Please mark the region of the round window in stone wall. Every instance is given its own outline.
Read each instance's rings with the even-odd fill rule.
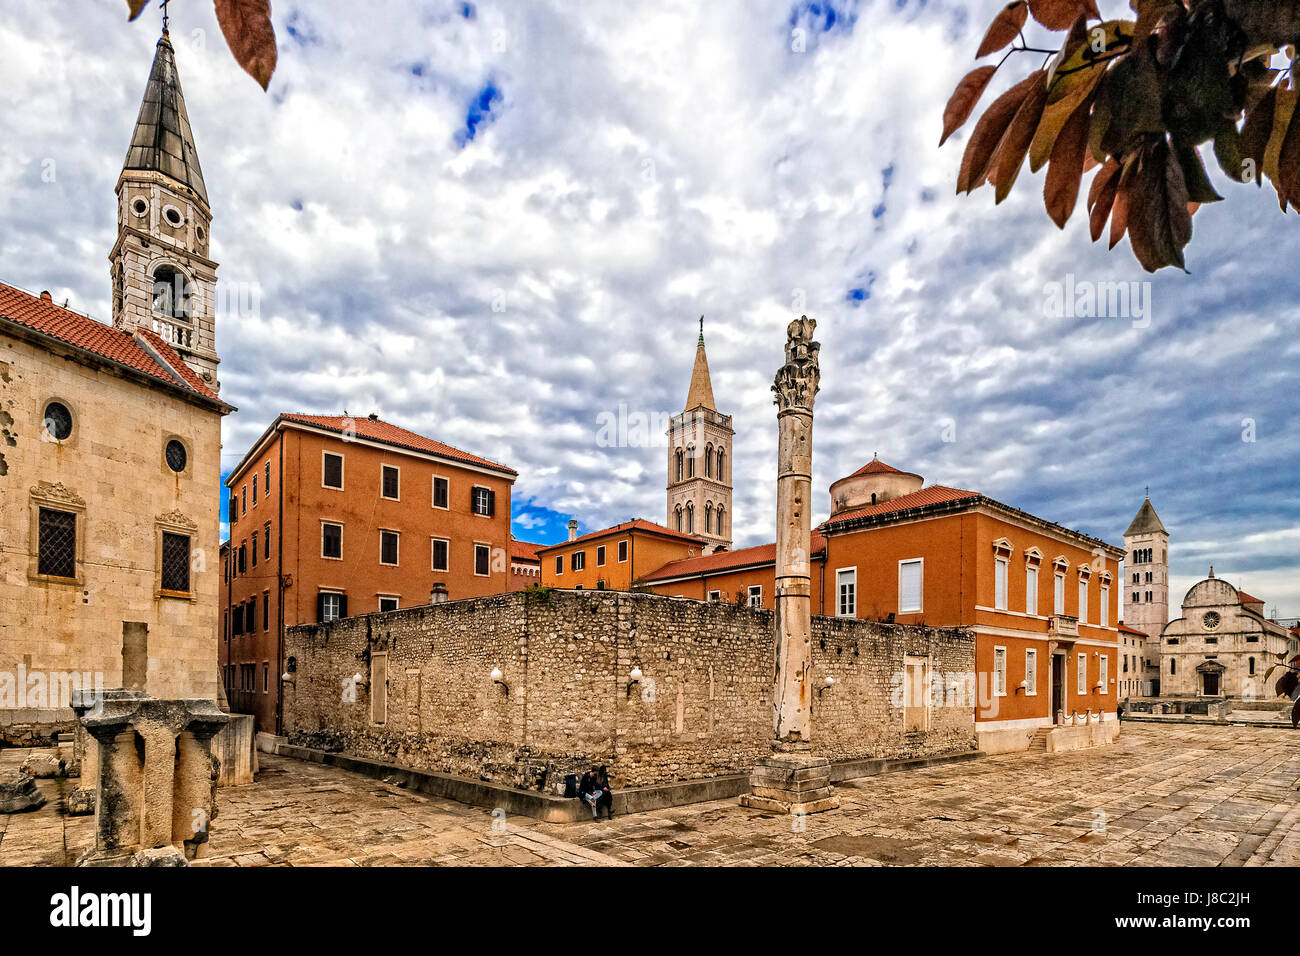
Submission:
[[[1202,617],[1202,622],[1205,629],[1212,631],[1218,628],[1221,622],[1220,615],[1214,611],[1209,611]]]
[[[144,217],[148,211],[148,203],[143,197],[137,197],[132,204],[132,212],[138,217]]]
[[[166,444],[165,456],[168,467],[173,471],[179,473],[185,470],[187,462],[187,453],[185,447],[180,441],[173,439]]]
[[[70,410],[63,403],[55,401],[49,403],[46,407],[43,422],[45,432],[54,440],[61,441],[68,439],[72,432],[72,416]]]
[[[181,212],[176,207],[170,206],[164,207],[164,217],[171,227],[178,227],[183,224],[184,218]]]

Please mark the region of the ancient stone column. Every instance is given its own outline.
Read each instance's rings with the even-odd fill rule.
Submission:
[[[778,407],[778,456],[775,603],[774,753],[756,766],[751,776],[751,793],[741,797],[741,804],[754,808],[789,813],[808,813],[835,808],[839,805],[831,787],[829,761],[811,754],[811,587],[809,546],[811,526],[811,479],[813,404],[819,387],[818,343],[811,339],[817,323],[805,316],[790,323],[787,330],[786,363],[777,373],[773,387]]]

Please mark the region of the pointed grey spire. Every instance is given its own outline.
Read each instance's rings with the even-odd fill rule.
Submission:
[[[158,40],[155,58],[123,170],[144,170],[162,173],[189,189],[207,205],[208,199],[182,91],[173,48],[166,34]]]

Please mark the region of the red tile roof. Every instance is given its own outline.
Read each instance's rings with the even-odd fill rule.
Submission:
[[[938,485],[933,485],[918,491],[882,502],[834,515],[820,525],[822,529],[832,529],[841,523],[861,518],[873,517],[927,506],[968,499],[974,500],[980,497],[979,493]]]
[[[512,539],[510,543],[510,552],[512,560],[534,562],[541,563],[537,552],[546,545],[527,542],[516,539]]]
[[[850,477],[856,477],[875,474],[883,474],[887,473],[896,474],[905,474],[898,469],[874,458],[873,460],[852,474]]]
[[[221,400],[181,358],[177,352],[154,332],[141,329],[135,335],[97,321],[14,287],[0,283],[0,317],[84,351],[127,367],[184,391],[192,392],[215,401]]]
[[[513,475],[519,474],[507,466],[472,454],[384,421],[363,416],[327,416],[293,413],[282,413],[281,419],[339,433],[348,433],[356,437],[494,469]]]
[[[1242,604],[1263,604],[1264,602],[1260,599],[1242,590],[1238,589],[1238,594]]]
[[[715,574],[739,568],[775,564],[775,542],[762,545],[673,561],[646,576],[645,581],[651,581]],[[810,557],[825,552],[825,538],[815,529],[810,535]]]
[[[699,545],[704,545],[703,539],[671,529],[645,519],[637,518],[620,524],[588,533],[577,538],[573,541],[564,541],[539,548],[539,553],[614,534],[630,531],[642,531]]]
[[[1117,626],[1118,632],[1149,638],[1150,635],[1146,633],[1127,626],[1121,621]]]

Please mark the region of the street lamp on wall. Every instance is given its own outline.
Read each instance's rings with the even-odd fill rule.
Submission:
[[[833,688],[836,682],[833,676],[828,675],[823,679],[823,684],[817,691],[818,698],[820,699],[823,693]]]
[[[493,683],[499,685],[503,688],[504,693],[508,696],[510,691],[508,686],[503,679],[502,671],[498,668],[494,667],[489,676]]]
[[[643,674],[639,666],[634,666],[629,675],[630,679],[626,689],[626,696],[630,698],[633,687],[641,683],[643,678]]]

